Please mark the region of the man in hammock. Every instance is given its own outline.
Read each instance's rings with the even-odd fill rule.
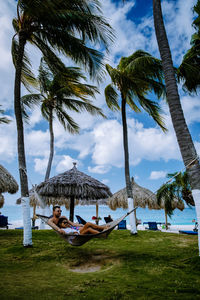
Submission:
[[[54,229],[62,234],[66,234],[66,233],[62,228],[58,226],[59,220],[62,218],[66,218],[64,219],[67,220],[67,224],[69,224],[65,227],[63,228],[71,227],[73,228],[74,227],[78,228],[79,232],[81,228],[84,228],[84,231],[81,232],[85,232],[86,230],[86,228],[91,228],[95,230],[98,230],[98,233],[106,228],[109,228],[106,226],[99,226],[88,222],[84,225],[78,223],[74,223],[69,220],[65,217],[63,216],[61,217],[61,213],[62,211],[60,207],[60,206],[57,205],[53,207],[53,217],[52,217],[48,220],[48,224]],[[90,230],[89,230],[90,232],[92,231]]]
[[[97,234],[105,229],[109,228],[107,227],[109,226],[102,226],[98,225],[88,222],[84,225],[82,226],[81,227],[79,223],[78,225],[70,221],[65,217],[60,217],[57,225],[60,229],[61,230],[65,232],[65,234],[78,234],[82,235],[87,234]],[[74,226],[75,225],[77,226]]]

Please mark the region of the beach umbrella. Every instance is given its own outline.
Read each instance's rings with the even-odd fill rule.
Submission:
[[[46,205],[50,204],[55,203],[62,205],[62,204],[66,205],[70,207],[70,220],[73,220],[74,212],[74,205],[77,204],[83,205],[98,204],[96,203],[103,204],[107,203],[105,199],[112,195],[108,186],[80,171],[76,167],[76,163],[74,163],[74,167],[68,171],[53,177],[37,185],[36,189],[37,193],[41,196]]]
[[[3,197],[2,193],[9,192],[7,193],[13,194],[17,192],[19,187],[16,181],[13,177],[8,171],[9,170],[5,169],[1,164],[0,166],[0,208],[2,208],[4,204],[4,195]]]
[[[142,187],[135,182],[134,178],[132,178],[131,182],[134,201],[134,205],[140,207],[144,208],[147,207],[150,209],[165,209],[164,200],[161,200],[161,201],[160,205],[158,205],[156,196],[153,192],[146,188]],[[112,197],[108,198],[108,205],[112,210],[116,210],[118,208],[128,209],[127,195],[126,188],[124,188],[118,191],[119,192],[114,193]],[[174,197],[172,200],[172,207],[173,209],[178,208],[179,210],[183,210],[184,208],[184,203],[176,198]],[[165,211],[165,217],[166,227],[167,225],[167,214]]]
[[[0,208],[2,208],[4,204],[4,197],[1,193],[0,195]]]

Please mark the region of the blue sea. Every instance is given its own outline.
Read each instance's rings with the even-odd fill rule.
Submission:
[[[171,219],[168,216],[168,221],[173,225],[190,225],[194,224],[191,220],[196,219],[196,215],[195,208],[186,208],[182,211],[175,209]],[[144,222],[152,221],[161,222],[165,222],[165,217],[164,210],[150,210],[147,208],[137,208],[137,218]],[[22,225],[22,209],[21,205],[9,206],[5,205],[0,211],[3,215],[8,216],[9,223],[12,223]],[[79,206],[79,205],[75,207],[75,211],[74,215],[79,215],[87,221],[92,221],[92,216],[96,215],[96,205],[84,206]],[[109,215],[114,219],[118,218],[128,211],[123,209],[119,208],[115,211],[112,211],[109,207],[104,205],[99,205],[99,215],[102,219],[100,224],[104,223],[103,218]],[[69,216],[69,211],[62,207],[62,215]],[[41,209],[37,209],[35,213],[41,213]],[[127,223],[129,223],[129,218],[127,218]],[[32,207],[31,209],[31,218],[32,216]],[[76,222],[76,217],[75,220]]]

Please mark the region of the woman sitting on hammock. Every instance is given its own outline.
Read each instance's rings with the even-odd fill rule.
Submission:
[[[80,235],[89,234],[97,234],[105,229],[106,229],[110,226],[102,226],[98,225],[88,222],[83,226],[75,226],[71,225],[72,223],[65,217],[60,217],[57,225],[60,229],[61,234],[62,233],[69,234],[76,234]]]

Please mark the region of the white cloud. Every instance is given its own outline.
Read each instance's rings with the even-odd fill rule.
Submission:
[[[77,167],[78,165],[78,161],[75,159],[74,159],[68,155],[63,155],[62,158],[62,160],[57,164],[56,169],[57,172],[60,173],[64,172],[70,169],[72,169],[74,161],[76,164],[77,162]]]
[[[102,182],[102,183],[106,185],[111,181],[108,179],[104,179],[100,181]]]
[[[17,143],[16,132],[16,126],[15,121],[13,118],[9,118],[13,121],[8,124],[0,124],[0,139],[1,143],[0,152],[0,156],[2,161],[11,161],[15,159],[16,157],[16,152],[17,148],[16,143]]]
[[[43,175],[45,174],[47,167],[48,162],[48,158],[46,157],[42,159],[38,158],[34,159],[34,163],[35,163],[34,167],[35,171]]]
[[[98,165],[99,166],[91,167],[89,165],[88,170],[89,172],[93,173],[102,174],[106,173],[110,170],[110,166]]]
[[[156,180],[161,178],[165,178],[167,174],[167,172],[163,171],[152,171],[149,178],[152,180]]]
[[[26,137],[26,141],[25,143],[26,147],[26,151],[28,155],[33,156],[48,156],[50,150],[49,139],[49,132],[47,131],[37,130],[33,130],[29,132],[27,132]]]

